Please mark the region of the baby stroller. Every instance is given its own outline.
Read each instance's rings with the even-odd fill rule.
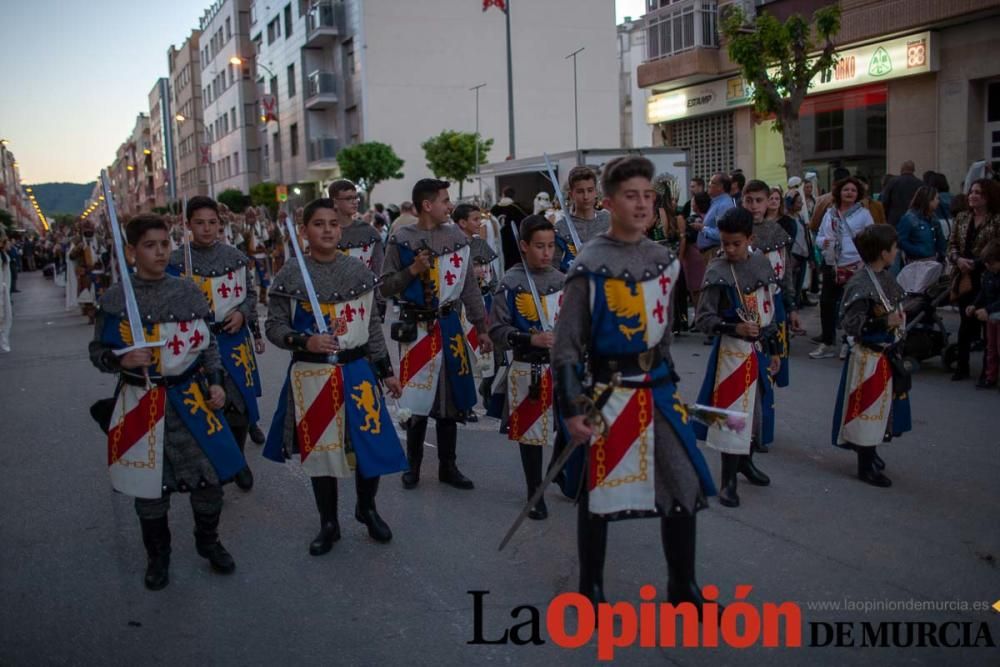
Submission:
[[[932,260],[919,260],[906,264],[897,277],[897,281],[904,291],[903,308],[906,315],[906,335],[903,345],[904,365],[910,373],[918,372],[921,362],[940,355],[946,368],[953,366],[957,357],[957,345],[948,343],[950,335],[937,311],[949,298],[949,282],[943,271],[943,264]]]

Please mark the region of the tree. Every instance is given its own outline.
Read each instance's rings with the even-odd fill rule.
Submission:
[[[272,220],[277,218],[278,204],[276,190],[276,184],[271,182],[261,182],[250,187],[250,198],[252,206],[266,206],[271,215]]]
[[[242,213],[248,205],[248,197],[243,194],[241,190],[234,188],[229,188],[218,194],[217,199],[218,202],[228,207],[233,213],[238,214]]]
[[[752,89],[752,103],[759,113],[776,115],[774,129],[782,134],[787,177],[802,175],[802,155],[799,111],[813,79],[816,75],[833,67],[838,61],[832,39],[839,31],[841,11],[838,3],[819,8],[812,16],[816,38],[824,44],[820,50],[809,21],[798,14],[793,14],[783,23],[768,13],[759,13],[751,29],[740,8],[732,7],[722,22],[722,31],[727,43],[729,58],[740,66],[742,75]]]
[[[0,209],[0,232],[4,232],[8,235],[12,234],[14,229],[14,220],[12,215],[7,211],[3,209]]]
[[[428,167],[436,177],[456,181],[459,186],[459,198],[462,197],[463,185],[466,180],[472,181],[469,176],[476,173],[476,147],[477,135],[473,133],[460,132],[452,130],[446,130],[422,143]],[[488,154],[493,144],[493,139],[479,139],[479,166],[486,163]]]
[[[372,141],[357,144],[343,148],[337,154],[336,159],[344,178],[351,180],[365,191],[367,201],[371,202],[371,192],[378,183],[391,179],[400,179],[404,177],[401,169],[405,162],[395,152],[392,147],[386,144]]]

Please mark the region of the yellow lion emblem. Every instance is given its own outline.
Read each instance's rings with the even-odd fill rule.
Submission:
[[[182,393],[188,397],[182,401],[185,405],[190,407],[190,414],[195,415],[200,411],[205,413],[207,428],[207,434],[211,435],[222,430],[222,425],[219,419],[209,407],[197,383],[192,383],[190,387]]]
[[[467,375],[470,371],[464,335],[460,333],[450,338],[449,349],[454,356],[459,359],[460,363],[459,375]]]
[[[364,411],[364,424],[360,427],[360,431],[370,433],[375,436],[381,432],[380,415],[380,405],[372,384],[368,381],[363,381],[353,388],[360,393],[352,393],[351,397],[358,409]]]
[[[245,376],[245,387],[254,387],[253,372],[256,368],[255,358],[251,350],[249,341],[245,341],[239,344],[231,354],[231,358],[235,363],[236,367],[243,369]]]
[[[518,312],[523,318],[529,322],[541,322],[534,300],[530,292],[522,292],[515,297],[515,306]],[[544,314],[548,317],[547,303],[544,299],[540,299]]]
[[[635,283],[631,285],[623,280],[609,279],[605,281],[604,289],[605,297],[609,310],[618,317],[624,319],[638,318],[638,325],[633,327],[623,323],[618,324],[619,331],[630,341],[634,335],[641,332],[645,338],[647,316],[641,287]]]

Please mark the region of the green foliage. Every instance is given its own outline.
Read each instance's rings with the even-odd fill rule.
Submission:
[[[276,189],[277,185],[272,182],[261,182],[250,187],[250,198],[252,206],[266,206],[273,220],[277,219],[278,204],[277,200]]]
[[[343,148],[338,153],[336,159],[344,178],[351,180],[366,192],[368,201],[371,202],[371,192],[378,183],[391,179],[402,179],[404,174],[400,171],[405,162],[395,153],[392,147],[386,144],[372,141],[357,144]]]
[[[797,117],[799,107],[808,90],[811,81],[817,74],[834,66],[837,60],[832,39],[840,29],[840,7],[836,3],[819,9],[812,15],[815,32],[809,22],[799,14],[793,14],[783,23],[768,13],[759,13],[752,27],[748,27],[746,18],[737,6],[728,10],[722,22],[722,32],[726,39],[730,59],[740,66],[742,76],[753,88],[752,101],[758,112],[776,114],[776,128],[780,130],[790,113]],[[819,56],[809,56],[819,50]]]
[[[463,184],[472,175],[476,173],[476,150],[477,134],[446,130],[422,143],[428,167],[436,177],[456,181],[459,185],[459,197],[461,197]],[[493,139],[483,139],[479,137],[479,166],[486,163],[488,154],[493,144]]]
[[[218,203],[226,205],[233,213],[239,214],[243,212],[249,203],[248,197],[239,189],[231,188],[225,190],[218,194],[217,199]]]
[[[7,211],[3,209],[0,209],[0,231],[5,232],[8,236],[13,232],[14,226],[14,220],[12,215]]]

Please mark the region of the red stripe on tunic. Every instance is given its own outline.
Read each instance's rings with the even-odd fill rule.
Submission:
[[[471,347],[474,351],[478,351],[479,348],[478,333],[475,327],[472,327],[467,334],[467,338]]]
[[[108,466],[113,465],[133,446],[141,439],[148,434],[163,417],[165,409],[165,391],[163,387],[156,386],[144,394],[136,407],[127,413],[121,423],[113,427],[108,434]],[[117,446],[114,444],[117,437]]]
[[[746,360],[727,377],[718,384],[713,394],[713,407],[727,408],[735,403],[738,399],[744,395],[752,384],[757,381],[759,373],[758,359],[756,353],[751,351]],[[749,374],[749,382],[746,380]]]
[[[297,423],[298,441],[302,462],[311,454],[319,440],[344,403],[343,386],[340,368],[334,368],[321,390],[307,409],[303,419]]]
[[[541,398],[537,400],[526,398],[512,411],[509,420],[509,440],[519,441],[541,416],[547,410],[551,407],[553,400],[553,393],[551,371],[547,368],[543,373],[541,379]]]
[[[594,442],[589,457],[590,473],[588,479],[589,489],[593,490],[601,480],[597,479],[598,460],[597,449],[603,447],[605,473],[604,478],[608,477],[643,431],[649,424],[652,418],[653,403],[651,389],[637,389],[609,428],[607,436]],[[640,394],[645,394],[647,416],[645,422],[640,422]]]
[[[883,394],[891,376],[888,361],[885,356],[880,356],[873,374],[866,378],[863,383],[852,391],[849,397],[845,415],[844,424],[848,423],[867,411]]]
[[[409,348],[408,352],[403,357],[400,362],[400,380],[404,386],[429,363],[441,348],[441,334],[439,322],[435,321],[431,330],[426,336]]]

